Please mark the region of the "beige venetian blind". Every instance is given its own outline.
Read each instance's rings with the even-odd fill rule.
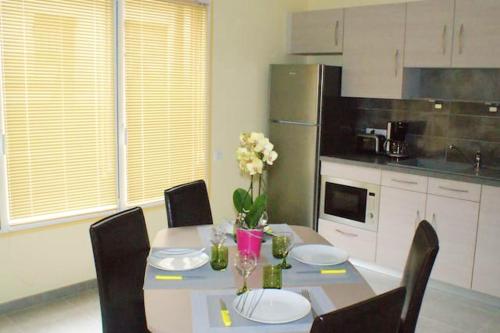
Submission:
[[[164,190],[172,186],[197,179],[205,179],[207,174],[207,149],[208,145],[207,122],[207,6],[185,1],[149,0],[125,0],[125,99],[128,134],[127,157],[127,192],[129,204],[137,204],[162,199]]]
[[[113,3],[107,0],[1,0],[0,5],[0,36],[2,61],[3,105],[6,133],[6,155],[8,179],[9,215],[12,223],[20,223],[112,208],[116,206],[116,147],[114,93]]]

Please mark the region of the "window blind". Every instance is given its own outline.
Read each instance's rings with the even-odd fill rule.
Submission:
[[[127,154],[127,192],[129,204],[139,204],[163,199],[163,192],[166,188],[197,179],[206,179],[207,173],[208,128],[207,87],[207,7],[193,2],[160,0],[125,0],[125,100],[128,135]]]
[[[113,2],[108,0],[1,0],[0,5],[0,37],[2,56],[3,97],[2,102],[6,134],[6,159],[8,178],[9,213],[12,224],[107,209],[116,207],[116,121],[114,106],[114,43]]]

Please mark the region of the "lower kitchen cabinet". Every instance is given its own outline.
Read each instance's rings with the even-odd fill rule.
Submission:
[[[474,290],[500,297],[500,257],[498,254],[500,235],[500,188],[497,187],[483,186],[481,200],[477,239],[477,243],[472,286]]]
[[[376,232],[356,228],[349,226],[321,219],[318,220],[318,233],[335,246],[347,251],[352,258],[358,259],[369,262],[375,262],[376,238]]]
[[[416,226],[425,216],[426,202],[427,194],[382,186],[381,191],[379,221],[377,239],[376,263],[384,267],[400,271],[403,271],[414,234]]]
[[[429,222],[433,225],[436,230],[438,235],[440,248],[432,273],[431,278],[439,280],[466,288],[471,288],[475,249],[479,207],[479,203],[471,201],[434,195],[429,194],[427,200],[426,215]]]

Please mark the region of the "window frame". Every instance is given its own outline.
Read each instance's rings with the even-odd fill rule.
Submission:
[[[8,177],[7,168],[4,107],[3,61],[0,61],[0,234],[17,231],[101,218],[133,206],[128,204],[127,195],[127,131],[125,103],[125,83],[124,38],[125,0],[108,0],[113,2],[113,24],[114,30],[113,37],[115,78],[114,82],[116,146],[117,155],[116,164],[116,203],[113,208],[106,206],[68,212],[60,212],[44,215],[39,218],[33,218],[33,221],[20,223],[12,223],[9,213]],[[207,186],[210,190],[211,158],[211,144],[211,90],[210,86],[211,78],[211,5],[210,0],[173,0],[183,2],[194,3],[207,6],[207,27],[206,31],[207,37],[206,42],[207,90],[206,94],[207,112],[207,170],[208,182]],[[143,208],[162,206],[165,200],[161,199],[139,204]],[[0,58],[3,57],[3,51],[0,46]]]

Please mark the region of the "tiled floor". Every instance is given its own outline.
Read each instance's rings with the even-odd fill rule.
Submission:
[[[101,332],[100,321],[100,312],[97,291],[93,289],[82,293],[77,296],[66,298],[40,306],[30,308],[5,315],[0,315],[0,333],[44,333],[48,332],[61,333],[84,333]],[[417,329],[418,333],[500,333],[500,309],[465,297],[433,288],[428,288],[421,313]],[[389,276],[360,268],[360,272],[364,275],[377,294],[398,286],[399,280]]]

